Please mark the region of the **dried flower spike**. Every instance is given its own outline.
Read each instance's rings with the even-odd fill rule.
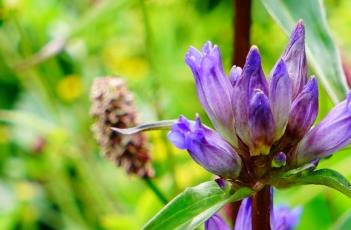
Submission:
[[[91,115],[96,118],[96,122],[92,128],[104,154],[107,158],[113,161],[119,166],[125,169],[128,174],[135,174],[141,177],[147,177],[151,176],[152,172],[150,165],[150,159],[149,150],[147,146],[147,138],[144,134],[140,133],[132,135],[120,135],[112,131],[110,127],[125,128],[137,125],[137,111],[134,102],[133,94],[127,89],[126,83],[120,78],[104,77],[102,78],[97,78],[92,85],[91,94],[91,100],[92,104],[91,109]]]

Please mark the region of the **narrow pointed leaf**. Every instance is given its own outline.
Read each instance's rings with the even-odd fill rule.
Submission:
[[[147,123],[142,124],[138,126],[130,128],[123,128],[111,127],[112,130],[120,134],[125,135],[130,135],[145,131],[160,130],[170,130],[175,121],[176,120],[162,120],[164,121],[159,121]]]
[[[326,20],[324,7],[322,1],[318,0],[303,0],[296,4],[296,0],[284,0],[280,1],[274,0],[261,0],[261,1],[268,12],[283,29],[288,34],[299,19],[303,19],[306,27],[306,47],[309,63],[311,63],[317,73],[317,74],[332,100],[335,102],[341,101],[345,98],[347,91],[347,85],[345,76],[342,68],[340,56],[336,46],[331,36]]]
[[[250,195],[253,191],[248,188],[241,188],[235,191],[228,189],[221,189],[215,181],[209,181],[187,189],[176,197],[155,215],[143,228],[145,230],[168,229],[193,229],[195,228],[207,220],[211,215],[215,213],[228,202],[240,200]]]
[[[282,180],[285,180],[286,184],[289,184],[294,186],[297,185],[305,185],[309,184],[322,185],[335,189],[342,193],[351,198],[351,185],[345,177],[340,174],[336,171],[329,169],[319,169],[321,170],[312,171],[308,171],[283,178]]]

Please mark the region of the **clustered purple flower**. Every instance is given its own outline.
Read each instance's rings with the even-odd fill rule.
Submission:
[[[273,175],[299,167],[309,163],[314,163],[320,159],[329,156],[335,151],[351,143],[351,108],[350,104],[351,94],[348,95],[348,99],[339,104],[316,126],[312,128],[318,113],[318,90],[317,79],[313,76],[309,78],[305,50],[305,34],[304,23],[299,21],[293,31],[288,46],[276,63],[267,80],[261,66],[261,57],[257,47],[253,46],[250,50],[243,68],[233,66],[228,76],[225,74],[219,48],[210,42],[205,43],[201,52],[191,46],[186,55],[185,60],[191,69],[194,76],[198,97],[213,125],[215,130],[203,125],[197,115],[195,121],[187,120],[183,115],[174,123],[168,137],[178,148],[187,150],[195,161],[210,172],[230,181],[253,188],[266,184],[275,185],[271,180]]]

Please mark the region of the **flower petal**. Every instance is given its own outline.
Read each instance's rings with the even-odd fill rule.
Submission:
[[[239,78],[242,72],[242,68],[234,65],[231,69],[229,75],[232,86],[234,87],[238,78]]]
[[[347,99],[340,103],[317,125],[313,129],[309,131],[299,144],[296,150],[297,156],[297,164],[300,165],[308,162],[312,160],[328,156],[334,152],[346,146],[351,143],[351,93],[349,93]]]
[[[242,73],[236,82],[233,92],[233,109],[236,123],[235,127],[238,135],[245,144],[250,145],[250,138],[248,125],[249,111],[248,105],[252,96],[257,89],[261,90],[265,95],[268,95],[268,86],[261,65],[261,60],[259,52],[257,47],[253,46],[250,50],[247,57]]]
[[[288,122],[289,113],[291,105],[292,90],[291,83],[287,70],[286,66],[283,60],[281,58],[276,65],[272,73],[270,80],[270,103],[275,123],[276,127],[274,140],[279,140],[284,133],[286,126]]]
[[[243,230],[252,229],[252,222],[251,218],[252,214],[252,209],[251,198],[246,198],[242,200],[237,216],[235,221],[234,230]]]
[[[296,25],[290,37],[290,41],[283,54],[281,58],[283,59],[286,64],[289,76],[292,81],[292,97],[295,98],[302,90],[304,86],[308,80],[308,70],[306,58],[305,47],[305,30],[304,26],[303,21],[299,21]]]
[[[292,209],[287,206],[283,205],[281,205],[274,208],[274,213],[275,215],[274,220],[275,224],[274,229],[277,230],[293,230],[299,222],[300,217],[301,215],[302,209],[299,207]]]
[[[314,122],[317,116],[318,112],[318,87],[316,78],[312,77],[309,81],[304,88],[293,102],[291,106],[288,123],[285,134],[288,142],[292,145],[296,144],[306,133],[310,129]]]
[[[218,134],[214,131],[202,125],[198,116],[194,122],[187,121],[185,117],[181,116],[177,122],[173,126],[168,135],[169,138],[173,144],[182,149],[186,149],[194,160],[203,167],[212,173],[225,178],[237,178],[240,173],[241,167],[241,159],[230,144],[229,144]]]
[[[207,42],[203,47],[202,52],[200,52],[194,48],[191,47],[186,54],[185,61],[191,69],[193,73],[199,99],[216,129],[229,141],[234,145],[237,145],[237,139],[235,135],[233,135],[234,131],[234,118],[232,108],[231,96],[233,88],[229,79],[224,73],[220,52],[218,47],[210,42]]]
[[[211,217],[205,222],[205,230],[228,230],[230,229],[226,222],[218,215],[216,214]]]
[[[269,154],[270,148],[272,144],[275,131],[275,126],[271,109],[270,110],[269,100],[265,94],[260,90],[256,90],[256,91],[252,98],[250,102],[249,109],[249,118],[248,123],[250,136],[251,140],[249,145],[250,149],[250,154],[254,156],[257,155],[265,154],[265,155]]]

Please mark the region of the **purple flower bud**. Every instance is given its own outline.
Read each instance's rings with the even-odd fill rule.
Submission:
[[[225,141],[221,136],[214,131],[202,125],[198,116],[195,121],[188,121],[185,117],[181,116],[177,122],[173,126],[171,131],[169,132],[168,137],[172,143],[181,149],[186,149],[194,160],[203,167],[212,173],[213,173],[224,178],[237,178],[240,173],[241,167],[241,160],[230,144]]]
[[[274,140],[279,140],[284,133],[288,120],[291,104],[292,91],[290,78],[287,72],[286,66],[283,60],[280,59],[273,70],[270,80],[270,103],[275,123],[276,127]]]
[[[299,144],[296,150],[297,156],[297,161],[298,165],[300,165],[319,158],[328,156],[339,149],[344,147],[351,143],[351,104],[350,106],[351,98],[351,93],[349,93],[347,99],[337,105],[322,121],[306,134]]]
[[[236,135],[233,135],[234,131],[234,117],[233,115],[231,97],[233,88],[229,79],[224,73],[220,52],[219,48],[215,45],[213,46],[211,42],[207,42],[203,47],[201,52],[191,47],[186,54],[185,61],[192,70],[195,80],[198,96],[200,101],[203,106],[216,129],[229,141],[234,145],[237,145],[237,140]]]
[[[300,217],[302,210],[302,209],[298,207],[293,209],[291,209],[288,207],[284,205],[280,205],[280,206],[275,207],[274,212],[275,216],[274,220],[274,228],[272,229],[279,230],[293,230],[295,227],[299,222]]]
[[[282,152],[280,152],[276,153],[273,157],[272,162],[272,167],[277,168],[278,168],[282,167],[286,165],[287,158],[286,154]]]
[[[234,87],[238,78],[239,78],[242,72],[242,68],[234,65],[231,69],[229,75],[232,86]]]
[[[317,116],[318,112],[318,89],[316,77],[312,77],[305,86],[304,88],[292,103],[287,127],[286,132],[287,136],[291,139],[291,143],[293,144],[301,139],[310,128],[313,124]]]
[[[308,80],[307,74],[308,74],[307,64],[305,50],[305,30],[304,26],[303,21],[299,21],[296,25],[290,37],[290,41],[283,54],[281,58],[283,59],[286,64],[289,76],[292,82],[292,96],[294,100],[297,96],[301,91]]]
[[[228,230],[230,229],[226,222],[218,215],[216,214],[211,217],[205,222],[205,230]]]
[[[248,124],[249,114],[249,110],[248,106],[253,95],[257,89],[261,90],[265,95],[268,95],[268,85],[263,72],[261,65],[261,60],[259,52],[257,47],[253,46],[250,50],[248,55],[242,72],[240,76],[237,80],[233,92],[233,108],[234,114],[236,121],[236,131],[238,135],[245,144],[249,145],[251,140],[249,130]]]
[[[275,131],[273,116],[269,104],[269,100],[265,94],[260,90],[256,90],[256,91],[251,100],[249,107],[249,118],[248,122],[250,137],[251,139],[249,147],[250,147],[250,154],[252,155],[269,154],[270,148],[272,144]]]

